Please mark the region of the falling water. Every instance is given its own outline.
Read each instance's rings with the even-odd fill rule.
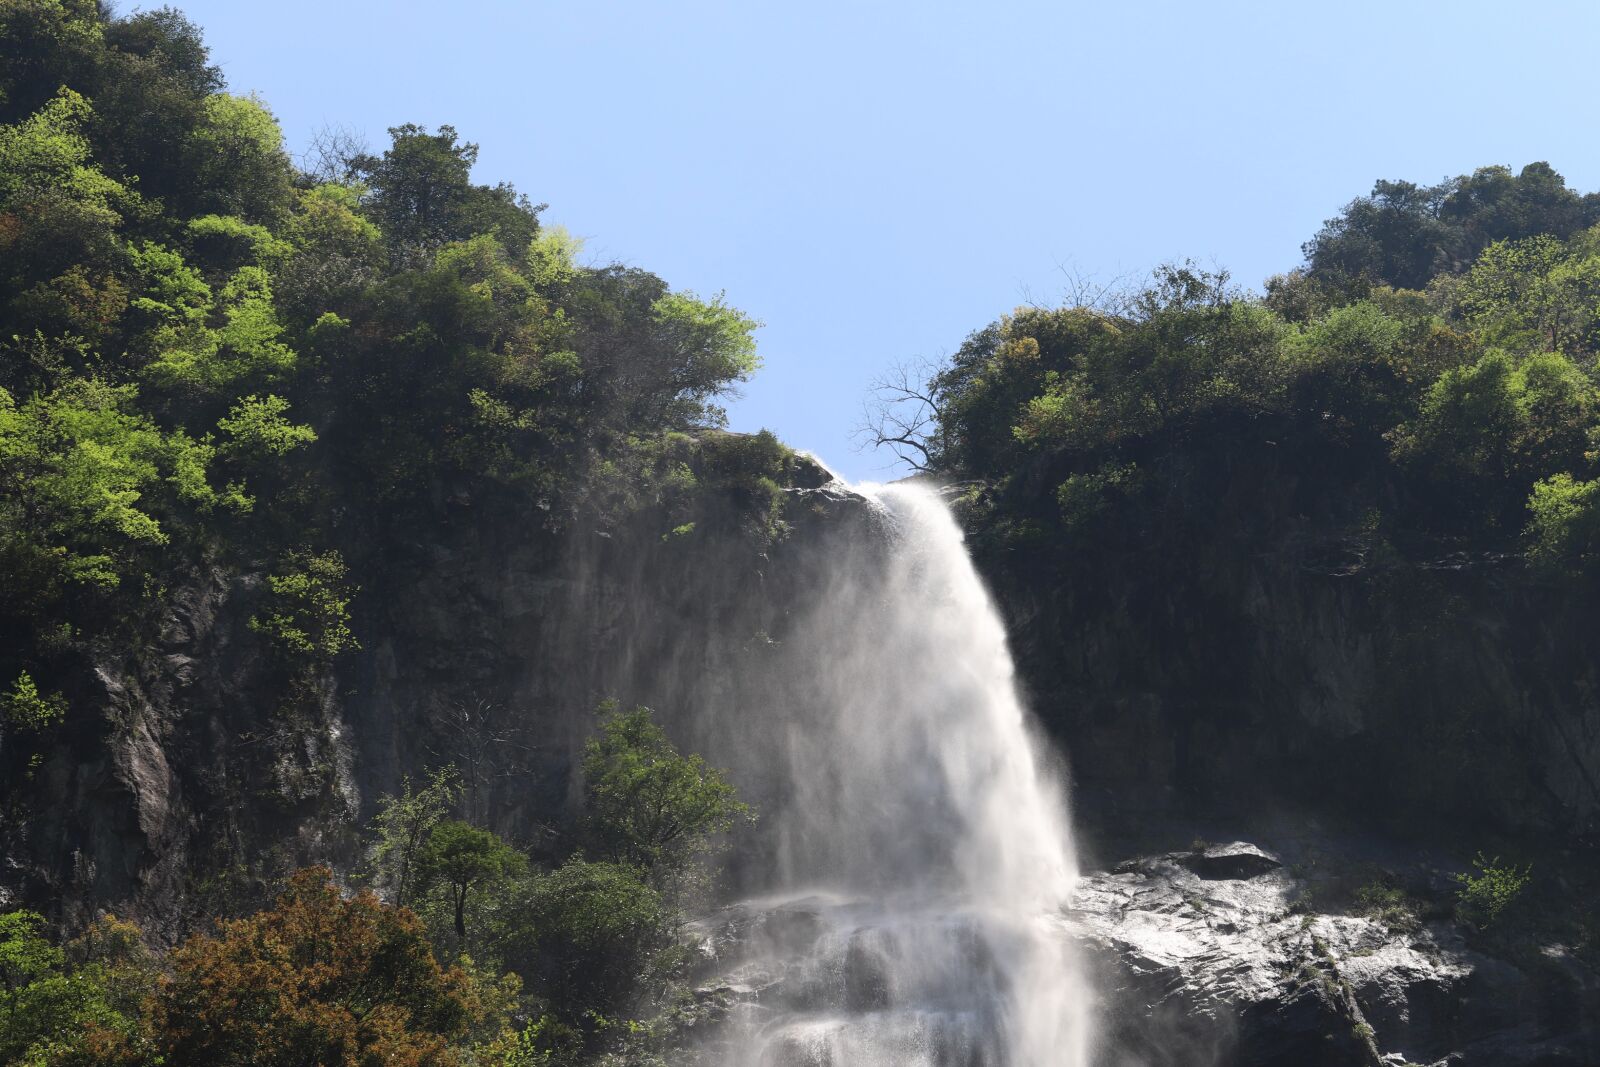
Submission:
[[[740,1001],[731,1023],[708,1053],[712,1062],[730,1067],[1082,1067],[1087,1058],[1089,1001],[1058,918],[1078,873],[1058,776],[1036,750],[1016,687],[1004,627],[966,553],[960,529],[936,492],[913,484],[857,487],[872,504],[878,551],[830,553],[826,589],[784,642],[787,695],[781,736],[755,771],[786,798],[762,818],[772,848],[770,893],[730,911],[738,947],[722,979]]]

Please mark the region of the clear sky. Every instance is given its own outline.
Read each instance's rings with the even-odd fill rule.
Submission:
[[[729,410],[733,429],[769,428],[853,477],[882,476],[887,457],[852,451],[851,437],[869,381],[892,361],[949,353],[970,332],[1020,303],[1057,301],[1064,268],[1111,279],[1186,256],[1230,269],[1247,286],[1298,263],[1300,242],[1379,176],[1431,181],[1485,164],[1548,160],[1580,190],[1600,189],[1600,143],[1592,116],[1600,80],[1600,5],[1589,1],[1136,2],[763,0],[318,0],[173,0],[203,27],[234,91],[260,91],[298,151],[322,125],[347,125],[381,148],[389,125],[450,123],[482,148],[477,180],[508,181],[549,207],[544,217],[587,239],[590,259],[631,263],[705,295],[718,291],[767,324],[758,336],[766,366]]]

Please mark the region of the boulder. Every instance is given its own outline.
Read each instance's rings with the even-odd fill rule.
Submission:
[[[1436,921],[1411,930],[1391,930],[1376,919],[1307,909],[1308,885],[1269,851],[1243,841],[1226,845],[1136,858],[1084,877],[1067,918],[1092,963],[1101,1002],[1101,1063],[1158,1067],[1446,1064],[1456,1067],[1527,1067],[1600,1063],[1600,981],[1592,970],[1557,947],[1547,948],[1537,970],[1472,949],[1452,922]]]

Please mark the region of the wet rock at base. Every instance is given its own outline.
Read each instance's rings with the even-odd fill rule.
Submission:
[[[1319,1067],[1424,1065],[1458,1067],[1572,1067],[1600,1064],[1600,975],[1552,945],[1538,967],[1495,959],[1467,945],[1455,925],[1437,920],[1408,931],[1393,931],[1375,919],[1307,910],[1303,882],[1271,852],[1243,842],[1133,859],[1083,878],[1068,921],[1091,959],[1102,1001],[1098,1063],[1110,1067]]]
[[[1275,856],[1252,844],[1244,842],[1234,842],[1229,844],[1208,846],[1180,858],[1178,862],[1201,877],[1210,880],[1235,880],[1250,879],[1282,867],[1282,862]]]

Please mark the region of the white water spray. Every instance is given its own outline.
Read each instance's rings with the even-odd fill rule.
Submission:
[[[708,1055],[723,1067],[1083,1067],[1087,1062],[1090,1000],[1058,917],[1078,876],[1065,806],[1054,771],[1037,755],[1017,692],[1004,627],[965,551],[961,531],[936,492],[921,486],[858,487],[873,502],[890,543],[871,554],[830,557],[828,588],[784,643],[782,671],[787,688],[782,736],[744,775],[776,782],[786,802],[764,815],[762,833],[776,835],[774,895],[742,906],[741,952],[726,980],[743,998],[733,1022]]]

